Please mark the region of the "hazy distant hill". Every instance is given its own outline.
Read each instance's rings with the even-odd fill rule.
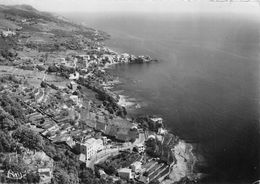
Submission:
[[[108,35],[103,32],[97,31],[91,28],[76,24],[58,15],[54,15],[50,13],[44,12],[39,11],[29,5],[14,5],[12,6],[0,5],[0,32],[5,31],[9,29],[16,32],[17,34],[16,38],[19,39],[19,45],[26,46],[30,48],[37,48],[41,50],[45,51],[46,49],[50,51],[57,49],[69,49],[73,50],[82,49],[83,45],[88,45],[95,44],[95,42],[108,38]]]

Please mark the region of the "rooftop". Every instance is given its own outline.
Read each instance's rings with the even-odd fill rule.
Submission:
[[[123,173],[121,172],[126,173],[131,173],[132,170],[128,168],[122,168],[117,171],[120,172]]]

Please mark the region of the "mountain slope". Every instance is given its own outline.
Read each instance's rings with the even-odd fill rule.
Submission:
[[[41,12],[32,7],[28,5],[16,5],[12,6],[0,5],[0,31],[5,31],[9,29],[15,31],[19,40],[19,45],[25,46],[31,48],[37,48],[42,51],[53,51],[63,49],[68,49],[73,50],[84,49],[83,47],[87,45],[91,46],[97,41],[101,41],[109,37],[103,32],[98,31],[91,28],[88,28],[82,25],[79,25],[69,21],[59,16],[44,12]]]

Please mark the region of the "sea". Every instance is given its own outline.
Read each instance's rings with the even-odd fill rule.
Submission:
[[[198,172],[203,172],[207,176],[200,182],[207,183],[251,183],[260,178],[260,156],[259,103],[259,78],[260,42],[260,20],[251,15],[207,13],[135,13],[120,12],[116,13],[73,13],[64,15],[77,22],[83,23],[90,27],[107,32],[111,37],[105,44],[117,52],[125,52],[136,55],[148,55],[160,61],[158,63],[142,64],[122,64],[113,66],[109,71],[113,76],[118,76],[121,82],[115,88],[131,102],[137,104],[128,110],[130,116],[141,114],[150,114],[162,116],[168,129],[182,139],[194,144],[194,150],[201,160],[197,167]]]

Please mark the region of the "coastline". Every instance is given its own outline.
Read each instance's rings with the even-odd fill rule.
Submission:
[[[93,170],[97,156],[107,156],[107,151],[112,154],[120,155],[122,151],[128,151],[130,155],[134,148],[141,146],[142,151],[137,150],[138,157],[148,157],[147,159],[142,158],[144,172],[142,174],[143,179],[135,172],[137,179],[146,183],[159,180],[163,181],[170,173],[170,182],[177,182],[186,177],[191,181],[197,180],[190,175],[193,171],[194,155],[190,153],[193,149],[184,142],[164,128],[163,119],[152,115],[135,116],[130,118],[127,114],[127,108],[136,104],[128,101],[126,96],[113,91],[113,86],[120,83],[120,78],[111,76],[106,70],[111,66],[117,64],[127,64],[140,65],[159,61],[147,55],[136,56],[128,53],[119,53],[110,49],[103,44],[105,36],[92,29],[88,33],[92,38],[77,46],[78,39],[85,37],[79,36],[65,47],[61,48],[48,40],[42,45],[38,45],[37,36],[28,46],[25,38],[21,44],[21,49],[16,51],[7,51],[4,65],[10,65],[10,69],[1,71],[5,82],[10,84],[2,87],[2,92],[19,97],[18,102],[23,105],[24,115],[30,119],[26,125],[21,125],[32,131],[37,131],[36,136],[42,137],[42,144],[49,143],[54,150],[59,150],[58,144],[64,145],[62,153],[71,151],[74,172],[80,163]],[[66,173],[70,173],[70,167],[58,168],[55,154],[49,153],[49,148],[42,148],[55,163],[49,170],[54,171],[61,169]],[[92,140],[91,156],[85,151],[87,142]],[[144,166],[151,163],[157,170],[152,171]],[[13,37],[18,39],[19,35],[12,35],[2,39],[7,41]],[[178,171],[178,176],[171,175],[170,171],[173,173]],[[62,161],[70,156],[60,156]],[[75,180],[80,177],[75,171]],[[150,140],[155,143],[148,146]],[[54,47],[49,51],[49,44]],[[22,75],[18,76],[18,69]],[[136,109],[141,108],[138,103]],[[41,117],[34,120],[34,116]],[[158,149],[151,149],[153,145]],[[29,76],[24,75],[29,71]],[[54,78],[49,80],[49,76]],[[175,170],[171,166],[176,166]],[[112,177],[117,177],[115,173]],[[54,174],[54,178],[59,176]],[[100,147],[96,148],[97,143]],[[16,79],[17,75],[20,80]],[[36,147],[28,147],[32,149]]]
[[[144,129],[149,137],[155,135],[156,143],[165,140],[163,135],[151,126],[149,119],[143,125],[136,121],[136,117],[154,115],[162,118],[168,132],[184,141],[183,144],[172,145],[172,155],[176,155],[177,159],[175,170],[163,182],[170,182],[186,175],[192,177],[188,170],[193,170],[199,177],[198,183],[224,182],[231,183],[251,183],[259,179],[258,150],[255,146],[259,144],[257,89],[258,41],[255,37],[260,36],[255,21],[235,16],[231,18],[205,15],[192,17],[184,16],[167,16],[157,17],[129,15],[124,17],[117,14],[107,22],[108,14],[104,18],[95,16],[93,24],[87,22],[91,17],[81,16],[89,28],[77,24],[79,16],[74,17],[74,23],[39,11],[27,5],[0,5],[0,13],[7,15],[1,17],[2,24],[0,36],[1,86],[1,112],[6,118],[0,131],[1,137],[11,142],[18,143],[19,148],[30,152],[39,148],[49,156],[54,165],[49,168],[53,175],[53,179],[57,181],[60,176],[74,183],[103,183],[99,174],[88,168],[78,166],[86,163],[88,153],[71,150],[75,144],[82,145],[92,138],[103,142],[102,153],[117,147],[126,149],[131,136],[129,132],[132,127],[136,127],[140,136]],[[160,59],[160,63],[145,64],[125,62],[109,62],[108,58],[121,58],[121,53],[128,53],[136,55],[146,55]],[[1,144],[4,167],[0,167],[2,174],[0,180],[8,176],[8,155],[18,155],[19,159],[24,157],[23,151],[16,153],[14,144]],[[25,144],[12,133],[21,129],[32,132],[34,136],[44,139],[41,143],[44,147]],[[144,175],[146,165],[154,161],[169,164],[159,153],[153,156],[145,146],[144,154],[149,158],[141,160]],[[22,171],[12,170],[16,175],[27,174],[21,183],[30,178],[30,174],[36,173],[37,169],[27,167]],[[106,182],[110,183],[110,178],[120,179],[115,173],[107,175]],[[176,183],[194,183],[185,178]],[[6,99],[15,112],[4,106]],[[103,49],[108,47],[114,49],[113,54]],[[139,180],[138,173],[132,171],[135,180]],[[185,155],[187,162],[177,154]],[[94,28],[106,30],[110,35]],[[96,149],[92,151],[102,157]],[[147,141],[143,141],[142,145],[147,146]],[[208,25],[210,19],[214,26]],[[21,16],[12,16],[16,12]],[[130,169],[130,165],[121,167]],[[108,144],[103,138],[109,139]],[[231,52],[221,52],[226,49]],[[189,27],[194,24],[200,26]],[[138,104],[131,106],[131,102]],[[117,156],[124,155],[119,152]],[[252,48],[249,53],[248,48]]]
[[[183,140],[179,140],[178,144],[174,146],[175,147],[171,149],[172,153],[176,159],[176,163],[172,168],[167,179],[162,180],[161,183],[164,184],[169,184],[179,182],[183,182],[181,181],[187,179],[192,182],[196,182],[201,178],[201,174],[199,173],[195,173],[195,166],[198,160],[194,152],[194,148],[193,148],[192,144],[188,143]],[[138,109],[142,107],[137,103],[132,102],[127,100],[127,98],[125,95],[119,94],[119,101],[116,103],[120,106],[122,106],[127,109],[125,110],[127,111],[129,107],[133,107],[134,105],[134,111],[138,111]],[[117,77],[117,82],[113,83],[112,84],[109,89],[110,90],[112,91],[114,86],[120,83],[120,78]],[[106,65],[105,70],[107,69],[116,64],[121,64],[119,63],[114,63],[112,64]],[[120,53],[119,49],[117,49],[113,48],[113,52],[114,51],[118,54]],[[166,131],[168,131],[167,127],[166,126]],[[110,51],[111,49],[110,48],[108,47]],[[109,38],[112,39],[114,38]]]
[[[164,180],[162,183],[163,184],[170,184],[174,182],[178,182],[187,177],[189,180],[194,181],[198,181],[196,180],[200,178],[198,176],[191,172],[189,171],[193,171],[195,165],[197,160],[195,156],[192,152],[193,151],[193,147],[189,144],[184,142],[185,141],[180,141],[173,151],[173,155],[174,153],[176,160],[177,158],[177,162],[173,167],[171,172],[169,175],[169,179]]]

